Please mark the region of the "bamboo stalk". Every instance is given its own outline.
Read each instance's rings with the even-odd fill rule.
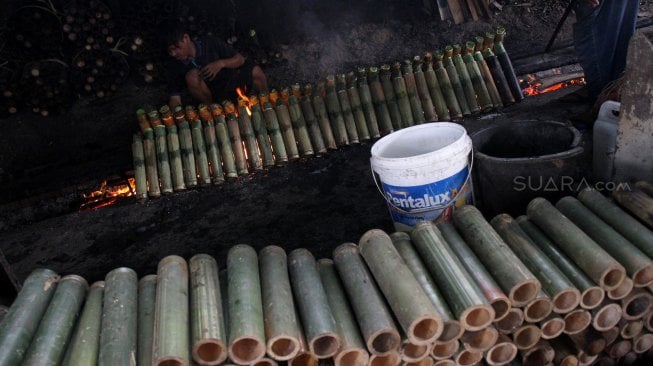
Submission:
[[[164,105],[159,110],[161,117],[166,129],[166,135],[169,160],[171,171],[172,184],[175,191],[185,190],[186,186],[184,180],[184,174],[180,146],[180,142],[177,125],[176,124],[172,112],[168,106]],[[213,121],[209,112],[208,118]]]
[[[152,348],[153,342],[154,320],[157,279],[157,275],[151,274],[141,278],[138,284],[138,297],[137,314],[138,322],[137,327],[138,331],[137,342],[137,364],[142,365],[152,365]]]
[[[416,82],[414,74],[411,60],[406,59],[401,66],[402,75],[405,81],[407,94],[408,98],[411,108],[413,119],[415,124],[420,124],[425,122],[425,117],[424,112],[417,89]]]
[[[504,74],[508,82],[508,86],[516,102],[520,102],[524,97],[509,56],[503,44],[503,39],[506,32],[504,27],[497,27],[494,43],[494,51]]]
[[[84,306],[69,344],[65,359],[61,364],[65,366],[96,366],[99,348],[99,340],[101,328],[102,307],[104,290],[104,281],[97,281],[91,285],[87,294]]]
[[[402,75],[401,67],[401,63],[395,62],[392,66],[393,70],[392,75],[392,82],[397,100],[398,107],[401,117],[401,123],[402,127],[409,127],[414,125],[415,123],[408,95],[406,82]]]
[[[292,125],[292,121],[289,112],[288,106],[280,99],[279,99],[274,106],[278,121],[279,129],[283,138],[283,142],[290,162],[299,158],[299,152],[296,137]]]
[[[228,130],[231,146],[234,156],[235,164],[237,173],[241,176],[249,174],[246,157],[244,152],[240,129],[234,112],[230,113],[227,113],[226,120],[226,125]],[[193,149],[196,151],[199,149],[195,148]],[[289,119],[287,124],[290,124]],[[285,109],[286,113],[287,115],[287,109]],[[277,108],[278,111],[281,108]]]
[[[346,89],[346,78],[345,74],[336,74],[336,90],[342,113],[348,138],[350,142],[355,144],[360,142],[356,122],[353,114],[349,96]]]
[[[523,311],[519,308],[511,308],[503,318],[495,322],[494,324],[500,333],[505,334],[510,334],[520,327],[521,327],[524,321],[524,315]]]
[[[218,104],[211,104],[210,107],[215,123],[215,130],[218,146],[219,146],[222,163],[224,164],[223,168],[224,174],[227,179],[233,179],[237,178],[238,174],[236,166],[235,159],[230,140],[228,129],[225,118],[222,111],[222,107]],[[182,147],[182,160],[183,162],[184,151]]]
[[[480,113],[480,108],[479,103],[476,98],[476,93],[471,80],[471,76],[468,71],[461,54],[461,46],[457,43],[452,46],[448,46],[444,49],[446,53],[452,52],[452,59],[462,85],[470,112],[476,114]]]
[[[100,342],[100,348],[98,358],[98,366],[104,366],[127,365],[136,358],[138,315],[137,299],[138,295],[138,280],[136,272],[130,268],[122,267],[110,271],[105,278],[105,284]]]
[[[300,153],[302,157],[309,157],[314,155],[314,151],[308,131],[306,122],[297,99],[293,94],[289,98],[289,110],[295,136],[296,136]]]
[[[339,147],[347,145],[350,143],[348,139],[347,131],[340,104],[336,91],[335,79],[335,75],[328,75],[326,78],[326,108],[328,112],[328,118],[331,124],[335,139],[336,142]]]
[[[348,94],[357,131],[360,141],[368,141],[370,138],[370,134],[362,107],[362,104],[357,85],[357,79],[356,73],[352,71],[347,74],[347,94]]]
[[[300,342],[300,349],[298,353],[295,357],[288,361],[288,366],[318,366],[319,361],[315,354],[310,351],[305,339],[303,328],[301,324],[301,320],[298,319],[299,332],[297,336]]]
[[[145,131],[143,138],[143,143],[144,155],[148,188],[148,196],[153,197],[159,197],[161,194],[158,174],[156,156],[156,149],[153,131],[151,128]]]
[[[515,103],[515,99],[511,92],[505,75],[502,69],[499,61],[496,56],[493,52],[491,48],[486,48],[483,52],[483,57],[486,63],[494,81],[496,86],[503,105],[507,106]]]
[[[554,314],[550,314],[549,316],[540,322],[541,334],[542,339],[548,340],[555,338],[559,336],[563,333],[565,325],[564,319]]]
[[[191,106],[187,106],[185,110],[187,119],[190,123],[193,142],[193,150],[197,167],[197,171],[200,180],[200,184],[205,186],[211,184],[211,179],[208,158],[206,150],[206,145],[202,123],[195,109]]]
[[[566,342],[564,338],[554,338],[549,341],[551,345],[555,349],[554,361],[553,359],[555,365],[564,366],[579,366],[579,361],[577,355],[577,349],[570,342]]]
[[[564,333],[570,335],[578,333],[586,329],[591,323],[591,315],[588,310],[581,309],[577,309],[565,315],[564,319],[565,323]]]
[[[174,113],[175,123],[177,124],[180,142],[180,150],[185,184],[187,188],[192,188],[197,186],[197,177],[196,164],[193,145],[192,133],[190,129],[190,125],[185,116],[183,107],[180,105],[175,108]]]
[[[441,360],[448,359],[454,356],[460,348],[460,343],[457,339],[449,342],[443,343],[436,343],[431,350],[431,356],[436,360]]]
[[[616,326],[619,322],[622,316],[622,310],[619,304],[613,303],[606,303],[599,307],[592,310],[592,325],[594,329],[601,332],[606,331]]]
[[[536,325],[530,324],[521,326],[512,333],[512,339],[516,346],[520,350],[526,350],[531,348],[535,346],[541,338],[541,331]]]
[[[653,198],[637,188],[628,191],[622,190],[617,190],[613,191],[612,195],[619,205],[623,207],[636,217],[640,219],[643,223],[647,225],[649,229],[653,229],[653,209],[650,207],[653,206]]]
[[[513,361],[516,357],[518,353],[518,349],[515,345],[510,338],[504,335],[500,335],[498,338],[497,343],[488,350],[485,355],[485,360],[488,365],[493,366],[500,366],[508,364]]]
[[[395,91],[392,80],[391,69],[390,65],[384,63],[380,68],[380,77],[382,84],[387,106],[389,111],[392,123],[393,129],[398,130],[403,127],[402,123],[402,119]]]
[[[474,51],[473,57],[479,69],[482,80],[484,82],[489,94],[492,103],[495,109],[500,109],[503,107],[503,103],[495,81],[493,76],[486,61],[483,56],[480,50]]]
[[[444,98],[433,64],[433,57],[432,53],[428,52],[424,55],[424,70],[423,70],[428,90],[432,99],[438,120],[443,121],[447,121],[451,119],[451,117]]]
[[[470,366],[478,364],[483,358],[483,353],[469,350],[462,347],[461,348],[458,353],[454,356],[454,360],[458,366]]]
[[[257,103],[251,106],[251,110],[252,116],[251,115],[252,128],[253,128],[261,155],[263,167],[268,168],[274,166],[274,158],[271,144],[261,106]]]
[[[369,80],[369,86],[374,107],[378,122],[381,135],[385,135],[393,132],[394,129],[389,109],[386,103],[386,99],[383,88],[379,78],[379,68],[372,66],[369,70],[368,76]]]
[[[264,107],[264,115],[266,122],[266,127],[269,133],[275,160],[275,164],[280,165],[285,165],[289,160],[279,125],[276,113],[272,107],[271,103],[267,102]]]
[[[168,151],[166,135],[166,128],[162,123],[156,110],[148,112],[148,116],[150,123],[153,127],[155,142],[155,146],[157,166],[157,171],[159,176],[161,187],[161,192],[164,194],[169,194],[173,192],[171,172],[168,156]]]
[[[137,199],[142,200],[147,198],[147,179],[144,154],[143,139],[139,133],[133,134],[132,145],[132,158],[134,169],[134,175],[136,194]]]
[[[471,115],[471,108],[468,102],[462,82],[462,81],[453,60],[453,47],[448,44],[445,48],[444,66],[446,70],[452,86],[454,92],[457,100],[460,106],[461,111],[464,116],[468,116]]]
[[[312,91],[312,102],[318,123],[328,149],[337,149],[337,145],[331,126],[326,106],[323,97],[324,83],[319,83],[316,91]],[[310,84],[305,87],[306,90]]]
[[[495,345],[498,339],[499,334],[496,328],[490,326],[478,331],[466,331],[461,338],[461,343],[462,341],[464,347],[472,351],[484,352],[488,350]]]
[[[238,108],[238,123],[241,134],[241,138],[244,142],[250,169],[255,171],[263,169],[263,163],[258,150],[258,146],[252,123],[250,116],[251,111],[246,105],[246,101],[240,100]]]
[[[207,158],[208,158],[209,166],[211,174],[211,180],[214,185],[216,185],[224,183],[224,176],[220,158],[220,154],[215,129],[215,123],[206,105],[200,104],[199,108],[199,114],[203,125]]]
[[[465,54],[463,59],[472,83],[473,87],[478,99],[478,103],[482,111],[490,111],[494,106],[488,89],[481,75],[480,69],[474,58],[473,54],[475,45],[475,43],[470,41],[466,43],[467,53]]]
[[[327,149],[324,139],[313,108],[310,95],[304,95],[301,99],[300,103],[303,115],[307,124],[311,142],[317,155],[320,155],[326,153]]]
[[[434,104],[429,91],[425,75],[422,68],[423,62],[421,56],[415,56],[413,59],[413,70],[417,93],[420,100],[422,108],[424,113],[424,117],[426,121],[436,121],[438,120]]]
[[[437,51],[434,55],[435,59],[435,64],[434,68],[436,73],[437,78],[440,84],[442,91],[444,97],[452,119],[458,119],[462,118],[462,110],[453,87],[452,81],[448,75],[448,71],[445,69],[443,61],[443,55],[442,51]]]
[[[357,85],[363,111],[371,138],[377,138],[381,136],[382,132],[387,132],[381,130],[374,106],[370,89],[367,78],[367,70],[363,67],[358,67],[357,71],[358,75],[357,80]]]

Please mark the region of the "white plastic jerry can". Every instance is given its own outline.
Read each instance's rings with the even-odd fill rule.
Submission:
[[[607,182],[611,180],[614,174],[614,160],[616,148],[616,140],[620,108],[620,102],[609,100],[601,105],[598,115],[593,127],[593,176],[595,181]]]

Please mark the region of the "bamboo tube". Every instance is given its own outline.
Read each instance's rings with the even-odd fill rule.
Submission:
[[[473,87],[478,99],[478,103],[482,111],[490,111],[494,106],[489,91],[482,77],[480,69],[473,56],[474,42],[466,42],[467,52],[463,59],[472,83]]]
[[[328,113],[328,115],[337,145],[339,146],[349,145],[347,131],[340,104],[335,87],[335,75],[328,75],[326,78],[326,106]]]
[[[349,96],[346,89],[346,78],[345,74],[337,74],[336,77],[336,87],[338,99],[339,100],[346,129],[348,138],[350,142],[355,144],[360,142],[355,119],[353,114]]]
[[[193,106],[187,106],[185,111],[191,127],[191,131],[193,142],[193,152],[195,156],[195,160],[199,177],[199,184],[203,186],[210,185],[211,183],[211,177],[209,167],[209,163],[206,148],[206,140],[204,136],[204,132],[201,120],[200,120],[198,115]]]
[[[245,146],[250,169],[255,171],[263,169],[263,164],[260,154],[259,156],[258,146],[250,115],[251,111],[244,100],[240,100],[238,108],[238,117],[237,117],[240,133]]]
[[[492,103],[495,109],[500,109],[503,107],[503,103],[501,97],[494,79],[487,63],[482,55],[481,51],[476,51],[473,56],[476,63],[479,69],[482,79],[485,84],[489,94]]]
[[[603,351],[606,347],[606,340],[596,331],[593,328],[589,327],[578,333],[568,334],[568,337],[573,341],[577,348],[583,350],[587,354],[591,356],[597,355]]]
[[[548,364],[552,362],[555,356],[555,351],[548,341],[541,339],[532,348],[525,350],[521,351],[522,359],[522,364],[525,366],[538,366]]]
[[[577,309],[565,315],[564,319],[565,323],[564,333],[570,335],[578,333],[586,329],[591,323],[591,315],[588,310],[581,309]]]
[[[634,283],[629,277],[625,277],[620,285],[614,289],[607,292],[608,298],[612,300],[620,300],[624,298],[629,295],[632,291],[634,287]]]
[[[387,131],[381,130],[374,106],[371,92],[367,78],[367,70],[363,67],[358,67],[357,72],[357,85],[363,111],[371,138],[377,138]]]
[[[484,352],[488,350],[495,345],[498,339],[499,334],[495,327],[490,326],[478,331],[466,331],[461,338],[461,341],[464,347],[472,351]]]
[[[262,249],[259,253],[259,261],[261,280],[262,298],[264,302],[263,309],[265,332],[267,343],[267,355],[278,361],[286,361],[292,359],[299,353],[301,346],[298,336],[300,331],[288,273],[286,252],[280,247],[271,245]]]
[[[328,149],[337,149],[337,145],[331,125],[329,115],[323,98],[324,90],[324,82],[317,84],[317,90],[313,92],[311,97],[312,102],[318,123]],[[307,95],[311,95],[307,90],[310,84],[305,86],[305,92]]]
[[[88,284],[82,277],[75,275],[66,275],[59,280],[49,305],[40,322],[23,358],[22,365],[58,365],[62,360],[70,337],[73,332],[80,309],[81,310]]]
[[[432,358],[428,356],[418,361],[408,362],[402,362],[402,366],[433,366],[434,362],[435,362]]]
[[[588,235],[598,244],[620,263],[623,265],[632,280],[635,287],[644,287],[653,283],[653,261],[647,257],[644,253],[613,229],[590,210],[584,206],[582,202],[571,196],[561,198],[556,204],[556,208],[561,212]]]
[[[504,291],[508,292],[508,296],[513,306],[522,306],[535,298],[541,287],[540,283],[530,271],[506,245],[499,235],[483,217],[479,210],[473,206],[469,205],[458,208],[454,213],[454,223],[476,255],[485,259],[485,264],[492,276],[497,281]],[[511,263],[509,267],[504,264]]]
[[[431,356],[436,360],[441,360],[448,359],[454,356],[460,348],[460,343],[458,340],[454,340],[446,343],[438,343],[434,344],[431,350]]]
[[[490,48],[483,50],[483,57],[493,78],[503,105],[507,106],[515,103],[515,99],[511,92],[505,75],[502,69],[499,61],[496,56]]]
[[[355,317],[350,307],[342,284],[339,278],[333,261],[329,259],[319,259],[317,265],[321,280],[327,296],[328,302],[338,328],[338,333],[341,339],[341,345],[339,350],[334,358],[335,366],[366,366],[369,360],[369,355],[357,325]]]
[[[638,354],[641,354],[650,350],[653,346],[653,334],[649,333],[645,333],[637,336],[633,339],[632,348],[633,351]]]
[[[91,366],[96,365],[99,348],[99,343],[104,287],[104,281],[97,281],[91,285],[87,294],[84,306],[69,344],[65,359],[61,364],[65,366]]]
[[[565,325],[564,319],[554,314],[550,314],[549,316],[540,322],[541,335],[542,339],[548,340],[560,336],[563,332]]]
[[[508,313],[511,307],[510,301],[491,275],[465,242],[452,224],[446,221],[442,221],[436,224],[442,235],[468,272],[482,290],[485,297],[495,311],[495,322],[504,318]]]
[[[154,319],[157,279],[157,275],[151,274],[141,278],[138,283],[137,328],[138,332],[137,339],[137,365],[152,365],[152,351],[154,324]]]
[[[429,355],[434,344],[422,344],[420,345],[412,343],[407,339],[402,339],[402,343],[399,352],[403,363],[416,363],[426,358],[430,358]]]
[[[540,322],[550,315],[553,309],[553,304],[551,300],[544,292],[540,291],[532,301],[525,305],[523,310],[525,319],[527,322],[534,323]]]
[[[507,81],[511,92],[516,102],[520,102],[524,97],[509,56],[503,44],[503,38],[505,35],[505,28],[501,27],[497,27],[494,45],[494,52],[495,52]]]
[[[554,338],[549,341],[555,352],[553,361],[555,365],[562,366],[579,366],[579,361],[577,355],[577,349],[570,342],[566,342],[564,338]]]
[[[292,121],[289,112],[288,106],[282,101],[278,100],[274,107],[275,109],[278,121],[279,129],[283,138],[283,142],[290,162],[299,158],[299,152],[296,137],[292,125]]]
[[[500,366],[508,364],[515,359],[518,353],[518,350],[516,346],[509,337],[501,334],[498,338],[497,343],[488,350],[485,355],[485,360],[488,365],[493,366]]]
[[[577,357],[579,361],[579,365],[583,366],[587,366],[592,365],[592,364],[598,357],[598,355],[594,355],[592,356],[587,354],[583,351],[579,349]]]
[[[231,145],[232,150],[234,155],[235,164],[238,175],[242,176],[249,174],[245,153],[243,147],[243,143],[241,137],[240,129],[236,117],[234,113],[228,113],[226,117],[226,123],[229,134]]]
[[[461,51],[460,45],[455,44],[452,46],[446,46],[445,51],[448,57],[451,57],[464,92],[467,104],[471,114],[476,114],[480,113],[480,107],[476,98],[476,94],[469,74],[460,53]]]
[[[402,119],[395,91],[392,80],[391,69],[390,65],[384,63],[380,68],[380,78],[383,88],[384,95],[391,119],[393,128],[395,131],[402,128]]]
[[[320,127],[317,121],[316,116],[312,104],[310,95],[304,95],[300,101],[302,112],[304,116],[310,137],[311,142],[317,156],[326,153],[327,149]]]
[[[376,281],[406,334],[410,342],[417,344],[425,344],[433,342],[443,333],[443,322],[435,307],[393,245],[390,237],[383,230],[374,229],[366,232],[360,239],[359,246],[361,255],[365,260]]]
[[[614,327],[602,332],[601,333],[604,339],[606,339],[606,346],[609,346],[615,342],[620,336],[620,329],[618,326],[614,326]]]
[[[616,365],[616,361],[608,356],[606,355],[604,355],[599,357],[594,361],[594,365],[599,366],[614,366]]]
[[[456,366],[456,364],[453,360],[449,359],[442,359],[444,360],[440,360],[434,361],[434,362],[433,366]]]
[[[129,365],[136,357],[137,346],[138,306],[138,280],[136,272],[130,268],[122,267],[110,271],[105,278],[105,284],[100,339],[100,346],[98,358],[98,366]]]
[[[370,134],[362,107],[361,101],[357,85],[357,75],[352,71],[347,74],[347,92],[351,106],[353,116],[360,141],[368,141],[370,138]]]
[[[420,124],[425,122],[424,112],[417,89],[416,82],[414,74],[411,60],[406,59],[401,66],[402,75],[405,81],[407,94],[411,107],[413,118],[415,124]]]
[[[228,322],[229,345],[228,349],[229,357],[236,363],[242,365],[249,364],[262,358],[265,354],[265,336],[258,263],[256,251],[250,246],[243,244],[238,244],[229,250],[227,260],[228,286]]]
[[[288,361],[288,366],[318,366],[319,361],[315,354],[309,351],[309,347],[306,343],[304,335],[303,328],[301,325],[301,322],[298,318],[299,333],[296,335],[300,342],[300,349],[296,356]]]
[[[622,190],[616,190],[611,193],[616,202],[633,215],[641,220],[649,229],[653,229],[653,209],[650,207],[653,206],[653,198],[637,188],[628,191]]]
[[[218,266],[214,258],[206,254],[197,254],[189,260],[190,280],[190,295],[191,345],[192,359],[200,365],[217,365],[225,361],[227,357],[227,348],[225,343],[226,333],[224,327],[223,311],[218,272]]]
[[[393,70],[392,75],[392,82],[397,100],[398,107],[401,117],[402,127],[408,127],[413,126],[415,122],[408,95],[406,82],[402,74],[400,62],[395,62],[392,66]]]
[[[425,75],[422,69],[423,62],[421,56],[415,56],[413,59],[413,71],[417,93],[424,113],[424,117],[426,121],[436,121],[438,120],[434,104],[429,91]]]
[[[263,358],[259,360],[252,363],[251,366],[277,366],[278,364],[275,360],[265,357],[263,357]]]
[[[645,181],[641,180],[643,181],[636,181],[635,186],[640,190],[648,195],[653,197],[653,183]]]
[[[220,157],[220,151],[218,145],[215,128],[215,123],[207,106],[202,104],[198,106],[200,118],[203,124],[206,152],[209,164],[211,180],[214,185],[218,185],[224,183],[224,177]]]
[[[556,266],[581,292],[580,306],[585,309],[592,309],[600,305],[605,296],[604,290],[594,284],[590,278],[586,275],[563,253],[550,241],[546,235],[525,216],[521,216],[516,219],[520,226],[529,236],[532,240],[553,262]]]
[[[449,305],[465,330],[479,330],[488,326],[495,318],[495,311],[488,303],[483,293],[449,245],[444,239],[435,225],[430,222],[421,222],[414,227],[411,233],[411,238],[415,247],[430,270],[434,279],[446,298]]]
[[[624,339],[632,339],[639,335],[643,331],[644,327],[643,321],[641,320],[630,321],[622,320],[619,325],[620,331],[619,335]]]
[[[157,167],[156,154],[156,149],[153,131],[154,130],[150,129],[144,133],[143,139],[143,143],[145,163],[148,186],[148,196],[153,197],[158,197],[161,195],[159,179]]]
[[[134,175],[136,194],[137,199],[142,200],[147,199],[147,179],[142,136],[138,133],[133,135],[132,144],[132,155],[134,170]]]
[[[632,350],[632,340],[621,340],[616,342],[609,347],[607,351],[608,355],[613,358],[618,359],[622,357]]]
[[[622,310],[619,304],[613,303],[605,303],[601,306],[596,308],[591,311],[592,315],[592,325],[594,329],[601,332],[606,331],[612,328],[618,324],[622,316]]]
[[[628,320],[635,320],[643,318],[653,306],[653,295],[649,292],[643,289],[639,289],[632,292],[628,296],[621,300],[622,310],[622,318]]]
[[[309,157],[314,155],[314,151],[308,131],[307,125],[301,110],[301,108],[297,99],[293,94],[289,98],[289,110],[295,136],[296,136],[300,153],[302,157]]]
[[[369,70],[368,76],[369,80],[369,85],[371,96],[378,122],[381,135],[385,135],[393,132],[394,129],[389,109],[386,103],[386,98],[379,77],[379,68],[372,66]]]
[[[157,169],[161,186],[161,192],[164,194],[169,194],[173,192],[171,172],[168,156],[168,151],[166,135],[166,128],[162,123],[156,110],[148,112],[148,116],[150,123],[153,127],[155,142]]]
[[[612,257],[586,234],[555,208],[550,202],[543,198],[534,198],[527,207],[528,217],[553,239],[566,254],[594,281],[607,291],[617,287],[623,280],[625,273],[624,267]]]
[[[175,107],[174,114],[175,122],[177,125],[179,135],[180,149],[183,171],[185,184],[187,188],[192,188],[197,186],[197,174],[192,135],[189,122],[186,119],[183,107],[180,105]]]
[[[368,350],[375,355],[386,355],[394,352],[400,347],[400,336],[394,324],[391,313],[374,281],[372,276],[359,254],[358,247],[352,243],[346,243],[337,247],[333,253],[333,259],[351,304]]]
[[[390,235],[393,245],[417,280],[420,285],[437,310],[443,321],[443,330],[436,343],[448,343],[461,337],[464,330],[461,326],[459,321],[455,318],[442,294],[438,288],[425,265],[412,245],[408,234],[404,232],[395,232]]]
[[[327,299],[326,293],[320,279],[315,260],[311,253],[306,249],[301,248],[291,252],[288,259],[288,265],[293,293],[296,299],[305,334],[310,351],[316,355],[319,359],[332,357],[337,353],[341,342],[337,330],[335,321]]]
[[[524,325],[515,330],[512,334],[512,339],[516,346],[520,350],[526,350],[534,347],[541,338],[541,330],[537,326],[532,324],[527,324],[529,325]]]
[[[219,104],[214,104],[209,105],[215,124],[215,131],[222,162],[224,165],[223,170],[226,179],[235,179],[238,175],[233,151],[231,145],[228,129],[222,108]],[[183,148],[182,150],[182,162],[183,160]]]
[[[288,157],[276,114],[271,104],[269,102],[264,105],[264,114],[266,122],[266,127],[269,133],[276,165],[284,165],[289,161]]]
[[[434,55],[435,59],[435,64],[434,68],[444,96],[450,115],[452,119],[458,119],[462,118],[462,109],[457,99],[457,95],[455,92],[452,81],[448,75],[448,71],[445,69],[443,61],[443,55],[442,51],[436,51]]]
[[[184,180],[183,166],[180,147],[180,142],[177,125],[176,124],[172,112],[168,106],[164,105],[159,110],[161,117],[166,129],[166,134],[168,154],[173,188],[176,191],[185,190],[186,186]]]
[[[483,358],[483,353],[469,350],[463,347],[459,351],[454,357],[454,360],[458,366],[470,366],[477,365]]]
[[[538,247],[522,229],[518,223],[510,215],[504,214],[500,214],[491,219],[491,224],[512,250],[535,275],[540,282],[545,293],[551,296],[552,300],[547,303],[552,306],[552,310],[559,314],[564,314],[569,312],[576,308],[579,304],[581,295],[574,285]],[[533,322],[531,315],[532,311],[525,311],[526,320]],[[540,311],[543,304],[541,300],[539,303]]]
[[[384,355],[380,355],[372,354],[369,359],[368,366],[398,366],[401,361],[401,357],[397,351],[393,351]]]
[[[520,327],[521,327],[524,321],[524,315],[523,311],[519,308],[511,308],[503,318],[495,322],[494,324],[500,333],[505,334],[510,334]]]
[[[451,117],[444,98],[436,73],[433,67],[433,55],[428,51],[424,56],[423,72],[429,93],[435,109],[437,119],[441,121],[447,121],[451,119]]]
[[[259,104],[254,104],[251,108],[252,115],[251,117],[252,127],[254,131],[262,157],[262,163],[264,168],[268,168],[274,166],[274,158],[271,144],[263,115],[263,112]]]

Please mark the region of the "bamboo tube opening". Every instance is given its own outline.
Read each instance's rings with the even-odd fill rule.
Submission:
[[[489,327],[482,330],[476,331],[468,331],[464,333],[461,339],[465,347],[473,351],[479,351],[483,352],[489,349],[496,344],[498,337],[498,333],[496,329],[492,327]]]
[[[393,330],[388,330],[384,331],[380,331],[372,335],[369,339],[367,343],[368,347],[372,353],[379,355],[383,355],[395,350],[400,346],[400,338],[397,332]]]
[[[579,359],[574,355],[568,355],[560,361],[559,366],[578,366],[579,364]]]
[[[405,366],[432,366],[434,362],[434,360],[433,359],[429,357],[426,357],[418,361],[412,362],[406,362],[402,365]]]
[[[420,360],[427,356],[430,350],[428,345],[414,344],[409,342],[405,342],[402,344],[401,353],[402,359],[406,362],[415,362]]]
[[[265,357],[260,360],[253,363],[252,364],[251,366],[276,366],[279,364],[273,360],[269,358]]]
[[[622,316],[622,308],[617,304],[613,303],[605,306],[598,310],[594,315],[592,322],[594,328],[599,331],[606,331],[612,328],[618,324]]]
[[[227,351],[224,343],[218,340],[210,339],[212,340],[203,340],[196,343],[193,347],[193,357],[198,363],[205,364],[216,365],[222,363],[227,357]]]
[[[486,356],[486,360],[489,365],[494,366],[504,365],[514,360],[518,353],[518,349],[514,343],[510,342],[502,342],[497,344],[488,351]]]
[[[629,340],[622,340],[612,345],[608,351],[608,355],[614,358],[620,358],[624,356],[626,354],[631,351],[632,347],[632,342]]]
[[[624,269],[619,267],[614,267],[616,268],[611,268],[604,271],[600,279],[599,284],[600,286],[608,291],[618,287],[626,276]]]
[[[498,298],[493,300],[490,304],[491,305],[495,312],[495,321],[497,321],[503,319],[509,312],[511,308],[511,304],[509,299],[505,298]]]
[[[630,339],[634,338],[638,335],[640,334],[643,329],[643,322],[641,321],[633,321],[631,322],[627,322],[622,328],[620,332],[621,337],[625,339]]]
[[[491,324],[494,319],[494,311],[491,306],[483,305],[476,305],[465,310],[461,315],[459,319],[464,329],[473,331],[482,329],[486,327]]]
[[[633,346],[632,348],[634,352],[639,354],[648,351],[652,346],[653,348],[653,334],[649,333],[646,333],[634,339]]]
[[[591,309],[595,308],[600,305],[603,301],[605,297],[605,291],[599,287],[590,287],[584,291],[581,295],[581,299],[580,304],[582,308],[587,309]]]
[[[522,362],[522,366],[539,366],[547,364],[549,361],[544,351],[539,349],[537,349],[531,352],[524,356]]]
[[[578,358],[580,365],[589,365],[595,361],[598,357],[598,355],[591,355],[581,350],[580,352],[579,350]]]
[[[618,326],[615,326],[601,333],[604,339],[606,339],[606,345],[610,345],[616,341],[616,340],[620,335],[620,330]]]
[[[644,287],[650,285],[653,281],[653,265],[649,265],[642,268],[635,272],[632,279],[635,287]]]
[[[335,365],[338,366],[366,366],[369,360],[369,355],[366,350],[360,349],[349,349],[340,352],[334,359]]]
[[[509,297],[511,301],[513,306],[521,306],[534,299],[537,294],[540,290],[540,284],[535,280],[527,280],[513,287],[509,293]]]
[[[513,340],[518,349],[525,350],[534,347],[541,338],[541,330],[537,326],[533,325],[527,325],[520,328],[515,331],[513,336]]]
[[[544,339],[551,339],[556,338],[561,335],[564,330],[565,326],[565,321],[561,318],[556,317],[544,322],[541,327],[541,337]]]
[[[571,288],[562,291],[553,297],[553,312],[560,314],[565,314],[573,310],[579,306],[581,299],[581,295],[579,290],[575,288]]]
[[[524,315],[522,310],[518,308],[511,308],[506,316],[502,319],[495,323],[495,325],[500,332],[505,334],[509,334],[522,325],[524,320]]]
[[[314,354],[319,358],[328,358],[334,356],[337,352],[340,346],[340,341],[338,337],[334,334],[324,334],[310,341],[309,347]]]
[[[622,304],[623,314],[624,319],[629,320],[634,320],[643,317],[647,311],[651,308],[653,296],[649,294],[644,292],[640,292],[631,296],[628,298],[623,300]]]
[[[395,366],[399,365],[400,361],[400,355],[396,352],[392,352],[385,355],[372,355],[369,360],[369,366]]]
[[[443,328],[442,320],[438,318],[429,316],[426,316],[413,322],[408,330],[408,331],[416,341],[427,343],[434,341],[442,332],[442,326]]]
[[[454,320],[448,320],[443,322],[443,331],[436,341],[438,343],[447,343],[459,339],[462,335],[464,331],[463,327],[462,327],[458,321]]]
[[[564,333],[569,334],[575,334],[579,333],[585,329],[590,325],[591,321],[591,315],[588,311],[579,309],[572,312],[566,315],[564,319],[565,323]]]
[[[265,353],[265,347],[261,341],[255,338],[241,337],[233,342],[230,347],[230,356],[237,364],[249,364],[263,357]]]
[[[182,359],[177,357],[168,357],[160,359],[159,359],[153,364],[156,366],[186,366],[186,362]]]
[[[455,362],[452,360],[444,359],[446,360],[437,360],[433,366],[456,366]]]
[[[447,359],[453,356],[459,348],[459,342],[457,340],[442,344],[435,344],[431,352],[432,357],[437,360]]]
[[[614,289],[607,292],[607,297],[613,300],[618,300],[622,299],[626,297],[630,294],[634,287],[634,282],[627,276],[618,287]]]
[[[316,366],[318,365],[318,361],[317,357],[313,354],[309,352],[302,352],[288,362],[288,366]]]
[[[524,311],[525,320],[532,323],[541,321],[547,317],[551,312],[553,308],[553,305],[550,299],[546,298],[537,298],[526,305],[523,311]]]
[[[284,336],[280,336],[273,338],[268,341],[268,354],[276,360],[282,361],[283,360],[288,360],[296,356],[299,351],[301,346],[299,341],[296,338]]]
[[[455,358],[456,364],[460,366],[471,366],[475,365],[481,361],[483,356],[482,352],[476,352],[468,350],[462,350]]]

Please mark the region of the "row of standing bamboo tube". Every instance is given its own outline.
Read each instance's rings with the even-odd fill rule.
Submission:
[[[328,150],[372,140],[405,127],[432,121],[446,121],[498,109],[522,99],[523,95],[503,43],[506,29],[501,28],[462,45],[447,46],[444,50],[389,65],[359,69],[346,74],[330,75],[316,86],[295,84],[289,88],[239,100],[237,105],[228,100],[220,104],[179,107],[173,111],[167,106],[149,111],[138,109],[137,114],[141,132],[134,135],[132,146],[137,198],[143,199],[203,185],[217,184],[298,159],[324,154]]]
[[[474,206],[464,206],[454,211],[453,222],[421,222],[410,231],[389,234],[377,229],[367,231],[356,244],[347,242],[334,249],[332,258],[316,260],[307,249],[295,249],[287,255],[284,249],[273,244],[258,251],[246,244],[233,245],[226,258],[226,281],[220,281],[217,262],[211,255],[199,254],[187,260],[175,255],[161,259],[156,275],[139,276],[130,268],[117,268],[89,287],[81,276],[69,275],[61,277],[49,269],[36,269],[29,277],[0,327],[0,364],[129,365],[208,365],[228,363],[263,366],[285,361],[292,365],[316,365],[319,359],[332,359],[337,366],[392,365],[473,365],[484,362],[490,365],[575,365],[642,357],[653,347],[653,262],[650,255],[653,233],[595,190],[587,189],[575,197],[565,197],[555,204],[538,197],[528,205],[527,215],[514,218],[502,213],[488,222]]]

